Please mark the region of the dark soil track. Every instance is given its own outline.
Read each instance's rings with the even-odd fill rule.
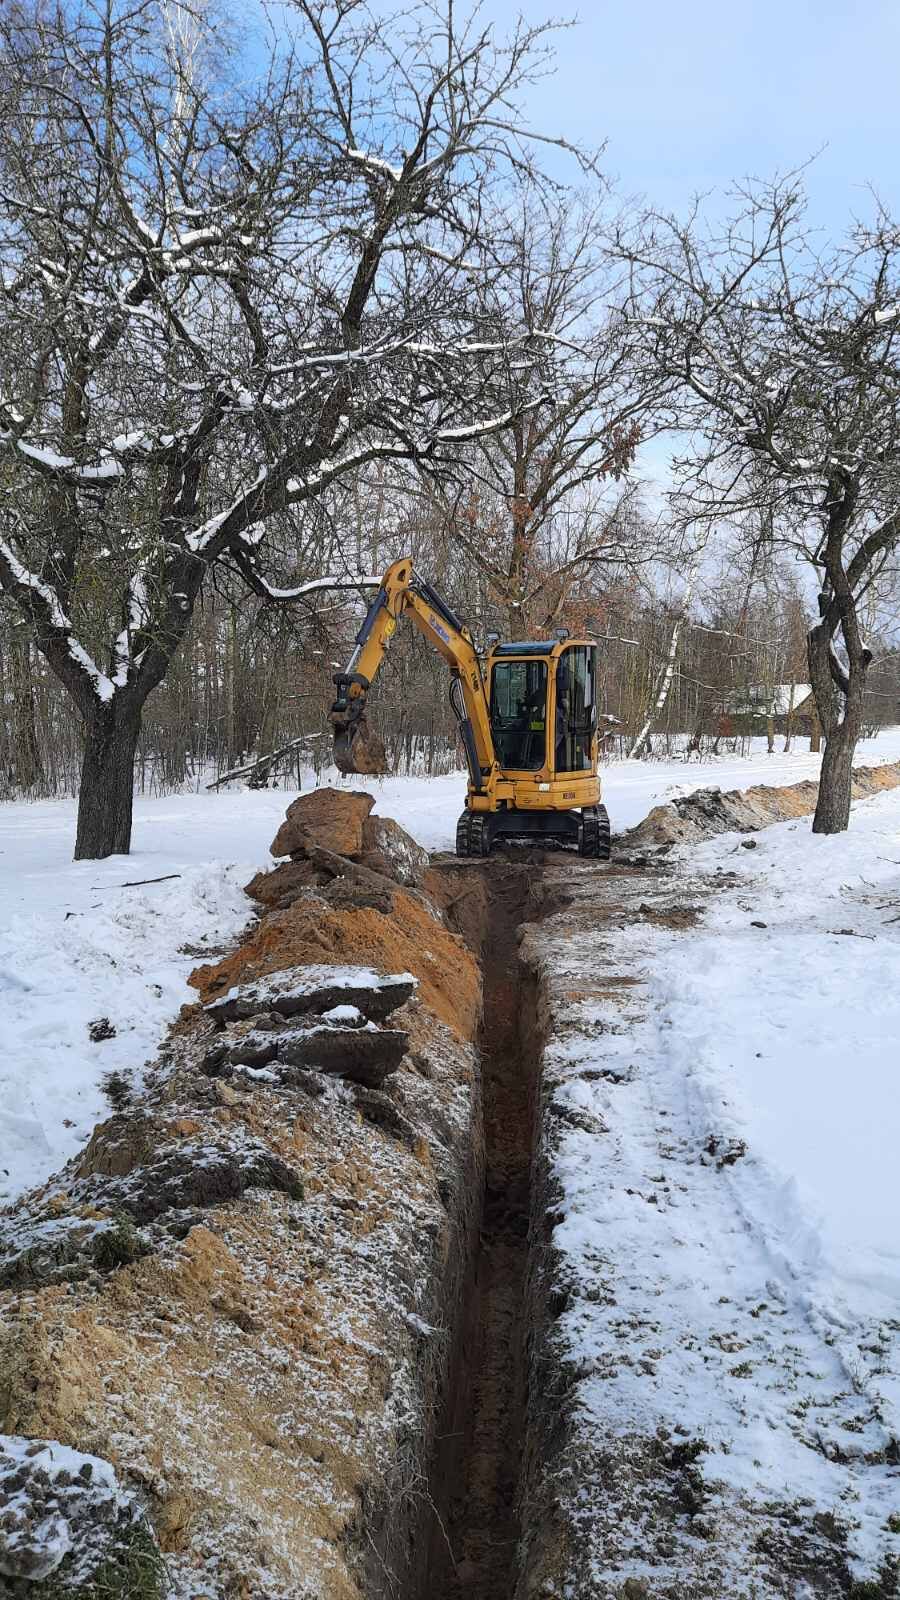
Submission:
[[[450,890],[448,913],[471,943],[478,943],[483,965],[484,1011],[480,1040],[484,1108],[485,1186],[479,1237],[459,1326],[447,1409],[441,1424],[430,1490],[434,1507],[427,1569],[419,1600],[509,1600],[515,1581],[515,1557],[519,1534],[517,1496],[523,1446],[525,1407],[524,1299],[537,1070],[533,986],[519,964],[517,933],[521,924],[540,913],[540,869],[531,853],[527,864],[494,856],[488,864],[439,869]]]

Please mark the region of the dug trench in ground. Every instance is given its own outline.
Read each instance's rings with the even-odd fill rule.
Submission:
[[[541,915],[543,905],[539,859],[531,853],[527,862],[496,856],[488,863],[443,863],[430,873],[452,924],[462,931],[482,961],[483,1015],[479,1036],[484,1126],[485,1176],[476,1246],[456,1327],[447,1399],[430,1476],[431,1522],[426,1570],[414,1600],[506,1600],[512,1594],[519,1537],[518,1495],[525,1412],[525,1289],[538,1051],[533,981],[518,957],[521,926]]]

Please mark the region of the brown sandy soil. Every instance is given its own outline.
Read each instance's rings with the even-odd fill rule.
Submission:
[[[389,915],[369,906],[338,909],[314,893],[263,919],[236,950],[217,965],[197,967],[189,979],[206,1002],[234,985],[286,967],[311,963],[368,965],[385,972],[410,972],[420,980],[418,994],[423,1004],[462,1038],[472,1039],[480,1016],[480,981],[476,965],[462,941],[445,927],[433,907],[421,894],[398,888],[392,894],[393,911]]]
[[[480,1013],[480,979],[475,959],[422,896],[397,889],[391,917],[368,907],[333,907],[311,888],[287,910],[266,915],[231,957],[194,975],[204,998],[246,978],[303,963],[359,963],[420,978],[418,996],[395,1019],[410,1035],[410,1052],[383,1094],[367,1101],[343,1081],[322,1082],[312,1093],[245,1076],[219,1082],[202,1071],[214,1029],[199,1007],[190,1008],[164,1048],[142,1100],[100,1128],[83,1156],[8,1218],[21,1234],[110,1211],[85,1184],[142,1181],[161,1155],[196,1169],[223,1148],[263,1147],[297,1176],[293,1194],[251,1187],[241,1196],[160,1219],[146,1235],[148,1254],[108,1272],[89,1270],[73,1282],[22,1282],[0,1292],[0,1431],[58,1439],[107,1458],[143,1496],[179,1596],[257,1600],[344,1600],[390,1592],[416,1557],[412,1539],[423,1509],[415,1484],[423,1481],[446,1363],[444,1325],[460,1282],[479,1189],[478,1077],[470,1040]]]

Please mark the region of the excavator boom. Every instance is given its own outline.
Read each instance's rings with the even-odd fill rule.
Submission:
[[[452,673],[451,702],[458,719],[472,786],[477,793],[496,762],[486,696],[479,662],[469,631],[438,593],[415,570],[409,557],[391,565],[357,635],[355,649],[345,671],[334,676],[337,697],[329,714],[334,733],[334,760],[342,773],[377,775],[387,770],[384,746],[369,726],[365,713],[368,693],[401,617],[407,615],[449,664]]]

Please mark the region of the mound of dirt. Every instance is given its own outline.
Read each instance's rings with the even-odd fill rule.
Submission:
[[[714,788],[699,790],[652,809],[646,818],[623,838],[627,846],[663,846],[696,842],[729,831],[752,832],[778,822],[812,814],[817,803],[818,783],[807,780],[785,787],[755,786],[745,791],[724,791]],[[852,793],[854,801],[900,786],[900,763],[872,768],[859,768],[854,771]]]
[[[429,866],[429,855],[394,819],[370,816],[375,799],[364,791],[348,791],[324,788],[299,797],[290,806],[270,848],[273,857],[291,857],[270,873],[258,872],[245,889],[252,898],[269,907],[283,908],[303,888],[328,882],[342,862],[348,875],[354,876],[350,865],[406,887],[419,887]]]
[[[355,796],[359,832],[316,845],[307,831],[302,855],[252,882],[260,919],[239,949],[192,974],[204,1000],[220,999],[235,985],[267,983],[234,996],[224,1018],[186,1007],[134,1103],[99,1127],[78,1160],[10,1217],[19,1255],[4,1278],[0,1231],[0,1430],[10,1437],[56,1439],[106,1458],[125,1485],[138,1488],[153,1529],[149,1560],[163,1553],[179,1593],[261,1600],[357,1600],[382,1592],[385,1571],[398,1572],[397,1592],[417,1592],[404,1576],[418,1563],[421,1498],[407,1493],[408,1481],[424,1482],[447,1380],[447,1328],[461,1293],[483,1185],[477,1060],[471,1044],[482,1008],[478,964],[426,894],[398,885],[392,874],[419,872],[421,862],[390,827],[362,832],[371,797]],[[144,1595],[129,1579],[130,1546],[116,1562],[126,1576],[110,1597]],[[335,843],[381,857],[378,871],[335,852]],[[398,1028],[376,1027],[364,1019],[394,1011]],[[337,1055],[322,1059],[323,1038]]]
[[[334,905],[318,894],[308,894],[286,909],[268,914],[242,945],[217,964],[197,967],[188,980],[206,1003],[234,986],[276,971],[303,965],[367,965],[382,973],[410,972],[418,978],[421,1002],[464,1039],[473,1038],[480,1010],[480,980],[476,962],[462,940],[445,928],[427,902],[417,893],[397,888],[392,895],[392,912],[386,913],[371,906],[346,907]]]

